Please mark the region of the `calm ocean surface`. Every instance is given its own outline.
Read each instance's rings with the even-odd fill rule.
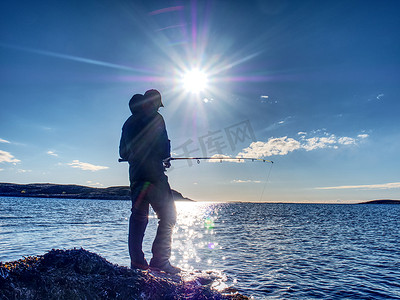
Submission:
[[[173,238],[173,263],[187,270],[219,270],[221,282],[233,286],[245,295],[260,299],[400,299],[400,205],[336,205],[302,204],[203,203],[177,202],[178,221]],[[53,248],[68,249],[82,247],[87,250],[98,253],[113,263],[128,266],[127,234],[130,205],[129,201],[79,200],[0,197],[0,262],[13,261],[29,255],[42,255]],[[151,243],[154,236],[157,220],[153,214],[149,223],[144,246],[146,256],[150,258]]]

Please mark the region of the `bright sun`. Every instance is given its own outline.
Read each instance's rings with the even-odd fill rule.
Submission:
[[[206,74],[203,72],[197,69],[192,69],[184,74],[182,80],[183,86],[186,91],[193,93],[198,93],[202,91],[207,88],[208,79]]]

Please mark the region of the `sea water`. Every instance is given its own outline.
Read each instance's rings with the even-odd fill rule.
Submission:
[[[186,270],[216,270],[224,285],[233,286],[245,295],[260,299],[400,299],[400,205],[358,205],[302,204],[218,203],[177,202],[178,219],[173,236],[173,246],[172,263]],[[129,267],[127,244],[128,223],[131,205],[128,201],[81,200],[0,197],[0,262],[12,261],[31,255],[42,255],[53,248],[60,249],[83,248],[101,255],[113,263]],[[151,243],[154,237],[157,224],[157,217],[152,212],[145,238],[144,249],[147,258],[151,258]]]

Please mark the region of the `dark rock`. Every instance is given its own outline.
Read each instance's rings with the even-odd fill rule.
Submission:
[[[377,200],[375,200],[359,203],[360,204],[400,204],[400,200],[381,199]]]
[[[14,262],[0,263],[0,299],[249,299],[231,288],[221,292],[214,290],[208,286],[200,284],[197,280],[185,281],[177,275],[170,276],[164,273],[157,275],[148,271],[134,270],[112,264],[98,255],[82,249],[64,250],[53,250],[44,255],[35,257],[28,257]]]

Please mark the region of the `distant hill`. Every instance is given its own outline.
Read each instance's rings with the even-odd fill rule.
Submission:
[[[130,200],[130,186],[117,186],[105,188],[98,188],[76,185],[65,185],[45,183],[24,184],[4,183],[0,183],[0,196],[17,197],[29,197],[52,198],[81,199],[120,200]],[[180,193],[174,190],[172,190],[175,201],[194,201],[185,197]]]
[[[360,204],[400,204],[400,200],[383,199],[378,199],[380,200],[375,200],[359,203]]]

